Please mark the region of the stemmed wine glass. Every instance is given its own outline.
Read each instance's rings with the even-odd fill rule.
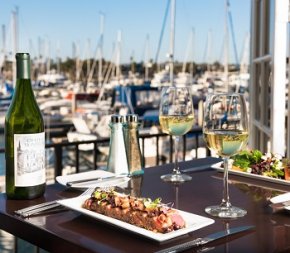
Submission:
[[[169,182],[179,183],[191,180],[191,178],[189,175],[183,174],[180,171],[178,163],[178,149],[180,136],[185,134],[192,128],[194,121],[194,115],[192,99],[191,93],[189,87],[181,87],[169,86],[162,89],[160,106],[159,113],[159,119],[162,130],[166,133],[173,136],[175,144],[175,166],[172,173],[161,176],[162,180]]]
[[[246,103],[243,94],[234,93],[232,94],[218,94],[208,95],[205,105],[203,127],[203,133],[207,146],[213,151],[223,158],[224,169],[223,186],[223,197],[220,205],[212,206],[207,207],[205,210],[208,214],[224,218],[230,218],[243,217],[248,212],[241,208],[232,206],[229,199],[228,179],[229,159],[232,156],[236,154],[246,146],[248,138],[248,121]]]

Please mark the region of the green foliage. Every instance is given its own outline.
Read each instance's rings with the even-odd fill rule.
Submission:
[[[233,158],[233,165],[238,167],[240,168],[245,172],[276,178],[284,178],[284,165],[283,165],[281,157],[279,155],[270,153],[262,154],[262,152],[258,150],[253,150],[247,151],[247,150],[241,152],[235,156]]]
[[[233,165],[234,165],[241,168],[242,169],[247,169],[251,164],[255,164],[260,162],[261,160],[262,154],[263,153],[258,150],[253,150],[249,151],[247,150],[243,150],[245,151],[241,151],[240,153],[233,157],[234,162]]]

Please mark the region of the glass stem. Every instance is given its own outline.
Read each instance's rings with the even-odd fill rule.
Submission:
[[[176,174],[180,174],[180,172],[178,162],[178,155],[179,139],[180,139],[179,136],[174,136],[174,144],[175,160],[175,166],[173,170],[173,173]]]
[[[229,195],[228,178],[229,161],[229,159],[230,158],[226,157],[224,159],[224,169],[223,186],[223,197],[222,201],[221,206],[226,208],[231,207],[231,204],[229,199]]]

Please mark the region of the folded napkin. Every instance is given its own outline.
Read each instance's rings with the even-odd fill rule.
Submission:
[[[131,179],[128,177],[118,177],[116,178],[111,178],[108,180],[104,180],[104,183],[102,180],[98,180],[87,182],[72,184],[71,188],[72,187],[79,188],[91,188],[100,187],[98,188],[107,187],[112,187],[116,186],[123,187],[127,187],[127,182]],[[104,179],[106,179],[105,176]]]
[[[270,199],[270,202],[274,204],[281,203],[281,202],[290,201],[290,192],[289,192],[282,194],[274,197]]]
[[[72,184],[71,187],[76,188],[85,188],[106,187],[112,187],[116,186],[123,187],[127,187],[127,184],[130,179],[130,178],[125,176],[123,177],[119,177],[113,178],[110,180],[104,180],[104,181],[97,179],[93,181],[91,180],[94,178],[103,178],[112,177],[116,175],[112,173],[107,171],[101,170],[92,170],[94,171],[90,171],[61,176],[56,177],[56,181],[61,184],[67,187],[67,183],[70,182],[78,180],[90,180],[85,182]]]

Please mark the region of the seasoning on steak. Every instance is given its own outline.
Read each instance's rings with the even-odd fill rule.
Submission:
[[[108,216],[151,231],[162,233],[166,233],[186,227],[185,226],[185,222],[181,215],[175,210],[161,203],[159,198],[153,201],[148,198],[137,198],[112,191],[96,190],[88,200],[87,198],[83,204],[83,208]]]

